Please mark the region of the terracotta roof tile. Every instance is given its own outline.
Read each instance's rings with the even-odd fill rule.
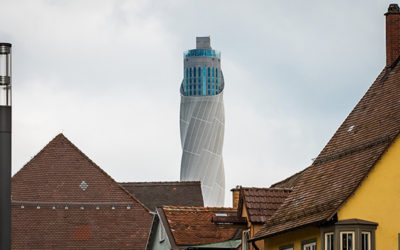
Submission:
[[[248,216],[250,222],[255,223],[265,223],[267,219],[271,217],[282,204],[291,192],[291,189],[283,188],[255,188],[241,187],[240,192],[239,203],[238,216],[241,216],[242,212],[243,204],[245,205]]]
[[[160,207],[164,205],[183,206],[195,206],[200,207],[204,205],[202,196],[201,185],[199,181],[188,181],[186,182],[132,182],[120,183],[122,186],[138,199],[145,204],[148,208],[153,209]]]
[[[393,141],[397,138],[400,130],[400,68],[398,64],[399,58],[395,65],[384,69],[360,101],[342,124],[311,166],[303,172],[293,191],[282,205],[261,230],[256,234],[255,238],[266,237],[312,223],[322,223],[332,218],[341,205],[350,197]]]
[[[134,249],[143,250],[145,246],[149,230],[149,224],[152,218],[142,207],[133,207],[129,210],[124,206],[117,206],[114,210],[109,206],[103,206],[98,210],[92,206],[87,207],[83,210],[78,206],[71,206],[66,211],[63,206],[53,210],[52,206],[41,205],[39,210],[36,205],[26,205],[22,209],[19,203],[13,203],[12,208],[12,249]]]
[[[170,229],[174,238],[176,245],[185,246],[199,245],[226,241],[235,238],[238,234],[238,230],[242,230],[242,226],[230,224],[220,224],[212,222],[212,217],[218,214],[227,214],[227,216],[234,216],[238,213],[236,209],[228,208],[197,207],[177,207],[170,206],[166,207],[163,207],[162,210],[169,224]]]

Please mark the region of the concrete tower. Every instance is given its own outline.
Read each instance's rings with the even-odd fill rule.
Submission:
[[[220,59],[220,52],[213,50],[210,45],[210,37],[196,37],[196,49],[189,50],[184,53],[184,77],[180,89],[181,96],[180,117],[180,123],[181,143],[183,151],[182,156],[180,177],[181,181],[201,181],[203,195],[205,206],[224,206],[225,179],[224,168],[222,156],[222,152],[224,136],[224,126],[225,120],[223,100],[224,80],[221,68]]]

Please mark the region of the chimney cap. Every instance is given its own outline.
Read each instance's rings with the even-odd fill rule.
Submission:
[[[12,47],[12,44],[10,43],[4,43],[0,42],[0,46],[11,47]]]
[[[395,4],[393,3],[389,5],[387,13],[385,13],[385,15],[394,14],[400,14],[400,9],[398,5],[399,4]]]
[[[235,191],[239,191],[240,190],[242,186],[241,185],[237,185],[236,187],[231,189],[230,191],[234,192]]]

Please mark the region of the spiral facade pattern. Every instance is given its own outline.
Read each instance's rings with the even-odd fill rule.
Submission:
[[[184,79],[181,85],[180,91],[181,95],[180,120],[181,146],[183,150],[181,164],[181,170],[180,177],[181,181],[201,181],[204,202],[205,206],[224,206],[225,182],[224,166],[222,155],[224,136],[224,128],[225,120],[223,99],[224,81],[222,72],[220,66],[220,53],[210,48],[210,37],[198,37],[196,40],[197,44],[196,49],[186,52],[184,58]]]

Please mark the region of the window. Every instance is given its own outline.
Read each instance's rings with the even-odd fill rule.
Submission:
[[[355,248],[354,232],[340,232],[340,250],[354,250]]]
[[[206,67],[203,67],[203,95],[206,95]]]
[[[303,245],[303,250],[316,250],[316,242],[312,242],[314,243],[311,243]]]
[[[208,77],[210,77],[210,68],[208,66]]]
[[[190,77],[192,77],[192,68],[190,68],[189,70],[190,74],[189,72]]]
[[[279,250],[294,250],[294,245],[292,244],[288,245],[287,245],[279,247]]]
[[[361,250],[371,250],[371,233],[369,232],[362,232],[361,235]]]
[[[328,250],[334,250],[334,234],[333,232],[331,233],[325,233],[325,248],[323,249]]]
[[[193,77],[196,77],[196,68],[193,68]]]

